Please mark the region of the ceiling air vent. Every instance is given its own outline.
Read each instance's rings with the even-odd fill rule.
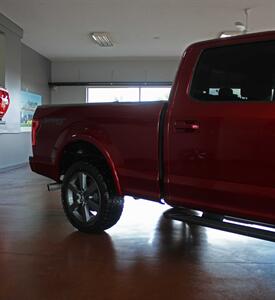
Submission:
[[[109,33],[107,32],[91,32],[89,35],[92,40],[97,44],[102,47],[112,47],[114,46],[113,41],[112,41]]]

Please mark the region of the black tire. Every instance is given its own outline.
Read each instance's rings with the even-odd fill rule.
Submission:
[[[107,176],[103,177],[100,171],[90,163],[84,162],[76,162],[66,171],[64,178],[61,191],[63,208],[66,215],[71,224],[80,231],[87,233],[94,233],[103,231],[111,227],[117,223],[123,211],[124,201],[123,197],[116,196],[110,180]]]

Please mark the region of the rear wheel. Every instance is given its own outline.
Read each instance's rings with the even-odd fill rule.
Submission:
[[[124,202],[123,198],[115,196],[114,190],[110,181],[106,176],[104,178],[100,171],[90,163],[82,162],[77,162],[70,167],[66,173],[62,185],[62,200],[64,211],[70,223],[80,231],[89,233],[102,231],[111,227],[116,224],[122,214]]]

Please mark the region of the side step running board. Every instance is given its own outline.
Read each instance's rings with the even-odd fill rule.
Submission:
[[[185,209],[177,208],[173,208],[164,212],[164,216],[167,218],[184,222],[208,227],[225,231],[239,234],[252,237],[271,241],[275,241],[274,225],[264,224],[246,220],[209,213],[205,213],[201,216],[195,215],[190,213]],[[270,231],[265,229],[251,227],[249,226],[264,226],[265,228],[269,228],[274,231]],[[229,223],[234,222],[236,223]]]

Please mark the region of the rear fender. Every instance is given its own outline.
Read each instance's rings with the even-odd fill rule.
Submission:
[[[67,129],[60,135],[55,145],[54,150],[52,154],[52,158],[55,166],[60,166],[60,164],[64,150],[68,145],[77,142],[84,142],[88,143],[97,148],[99,152],[103,155],[111,171],[113,179],[115,184],[116,190],[119,196],[123,196],[120,182],[115,164],[108,150],[105,145],[90,135],[82,133],[76,133],[69,129]],[[55,171],[57,171],[60,177],[60,171],[59,169]]]

